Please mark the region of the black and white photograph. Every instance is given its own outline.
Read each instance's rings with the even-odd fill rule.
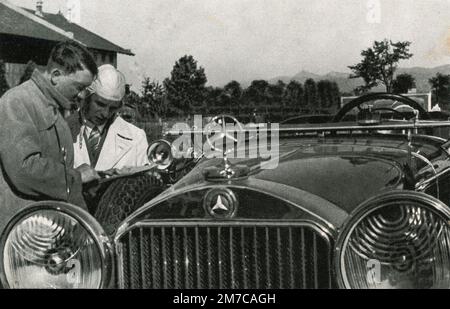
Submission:
[[[280,290],[319,289],[450,289],[450,0],[89,0],[0,0],[0,289],[169,290],[168,304],[281,304]]]

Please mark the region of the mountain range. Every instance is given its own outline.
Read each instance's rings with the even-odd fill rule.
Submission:
[[[334,72],[330,72],[324,75],[317,74],[302,70],[293,76],[280,76],[268,80],[269,83],[274,84],[280,80],[285,83],[289,83],[289,81],[294,80],[303,83],[308,79],[311,78],[317,82],[320,80],[329,80],[337,83],[342,94],[343,93],[351,93],[355,88],[364,84],[363,80],[361,78],[353,79],[349,79],[350,73]],[[431,91],[431,87],[428,80],[433,77],[438,73],[445,74],[450,74],[450,65],[443,65],[438,67],[430,68],[417,67],[407,68],[398,68],[396,74],[408,73],[412,75],[415,79],[417,91],[419,93],[426,93]],[[371,90],[373,91],[385,91],[385,87],[381,85]],[[249,82],[243,82],[241,86],[246,87],[251,83]]]

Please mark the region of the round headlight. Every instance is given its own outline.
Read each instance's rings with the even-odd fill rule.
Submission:
[[[101,288],[108,285],[111,253],[109,242],[100,226],[92,217],[77,207],[67,204],[52,202],[48,203],[39,203],[18,215],[9,225],[2,238],[1,265],[0,270],[2,282],[5,287],[14,288]]]
[[[336,264],[339,284],[346,288],[450,288],[450,213],[448,207],[435,198],[422,193],[403,191],[394,191],[371,199],[360,206],[350,218],[339,237],[337,244]]]
[[[168,142],[164,140],[158,140],[150,145],[147,151],[147,155],[150,161],[156,165],[158,169],[162,170],[168,168],[172,163],[174,159],[173,150],[172,145]]]

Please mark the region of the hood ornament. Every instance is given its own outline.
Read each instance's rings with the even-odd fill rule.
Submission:
[[[202,172],[205,179],[211,181],[230,181],[236,179],[241,179],[249,175],[250,169],[247,165],[233,165],[224,157],[224,166],[214,166],[206,167]]]
[[[232,166],[227,157],[226,153],[224,153],[224,163],[223,170],[222,170],[218,173],[225,178],[230,179],[237,173],[235,172],[237,171],[233,170]]]
[[[206,168],[203,172],[206,179],[211,180],[231,180],[229,179],[245,176],[250,169],[246,166],[232,165],[228,159],[228,155],[233,152],[245,141],[239,138],[239,136],[244,130],[241,123],[234,117],[226,115],[221,115],[213,118],[205,127],[207,143],[213,152],[220,153],[223,159],[223,166],[217,167],[218,166]],[[233,147],[229,148],[225,147],[232,143]]]

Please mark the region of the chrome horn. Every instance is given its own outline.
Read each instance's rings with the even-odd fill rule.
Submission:
[[[158,169],[162,170],[168,168],[172,163],[174,159],[173,151],[172,150],[172,145],[168,141],[164,140],[159,140],[152,143],[149,147],[147,151],[147,155],[150,162],[156,165]]]

